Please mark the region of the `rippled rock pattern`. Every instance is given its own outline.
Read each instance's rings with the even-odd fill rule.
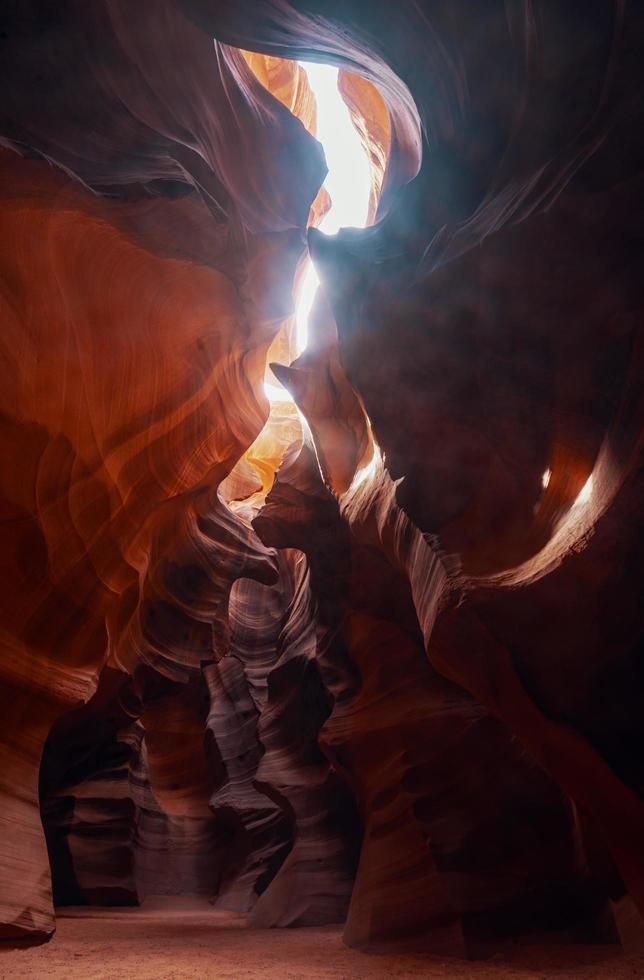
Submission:
[[[345,942],[360,948],[418,947],[457,955],[482,955],[508,940],[619,941],[617,901],[644,909],[644,768],[641,586],[644,254],[643,15],[640,5],[601,0],[579,10],[535,0],[526,5],[325,0],[11,2],[0,16],[0,937],[46,939],[55,927],[54,904],[135,904],[151,894],[206,894],[213,903],[247,913],[257,927],[345,922]],[[316,225],[329,205],[321,186],[326,166],[315,132],[315,106],[302,71],[283,59],[329,60],[342,68],[339,85],[372,162],[372,225],[332,237],[307,232],[322,283],[307,351],[295,359],[290,339],[293,286],[307,245],[306,225]],[[290,406],[272,412],[262,391],[267,362],[292,394],[304,423]]]

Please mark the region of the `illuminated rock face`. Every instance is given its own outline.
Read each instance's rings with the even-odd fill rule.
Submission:
[[[363,949],[395,943],[472,956],[515,937],[616,940],[609,902],[626,892],[644,908],[641,605],[642,428],[641,13],[607,1],[576,17],[537,2],[528,14],[469,4],[366,4],[238,2],[104,3],[18,6],[3,30],[1,202],[0,570],[0,935],[42,938],[53,932],[55,903],[133,904],[152,894],[202,894],[263,926],[345,922],[345,940]],[[274,373],[289,388],[311,431],[290,447],[263,506],[259,495],[296,427],[292,412],[244,458],[269,416],[262,385],[268,353],[292,307],[292,289],[308,219],[317,224],[329,202],[316,195],[325,173],[321,150],[289,108],[313,129],[312,104],[300,72],[276,64],[273,56],[329,59],[376,82],[381,95],[344,73],[340,85],[374,166],[373,228],[308,238],[323,286],[305,354]]]

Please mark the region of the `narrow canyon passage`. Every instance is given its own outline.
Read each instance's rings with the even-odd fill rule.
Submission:
[[[311,130],[324,149],[327,173],[310,213],[310,225],[328,235],[335,235],[341,227],[364,228],[369,219],[373,220],[377,198],[377,175],[373,174],[368,155],[339,88],[338,69],[330,65],[301,62],[286,69],[287,63],[274,59],[273,71],[303,72],[314,106]],[[273,345],[279,353],[291,352],[295,359],[306,352],[310,328],[309,321],[319,288],[319,277],[309,255],[300,263],[294,289],[294,321],[285,322]],[[259,463],[263,446],[270,440],[283,415],[273,407],[293,400],[290,391],[274,379],[276,375],[269,369],[263,390],[271,403],[271,413],[262,431],[246,455],[246,461]],[[300,435],[303,416],[299,415],[299,425],[293,424],[293,433]],[[259,61],[258,56],[247,54],[251,67]],[[348,75],[349,85],[359,83],[357,78]],[[380,99],[376,89],[371,87],[371,98]],[[270,82],[267,74],[262,80],[270,90]]]
[[[641,600],[644,481],[644,235],[641,226],[644,180],[644,12],[638,4],[603,0],[578,11],[536,0],[522,6],[462,0],[400,0],[394,5],[346,0],[95,0],[90,4],[19,0],[0,14],[0,468],[0,976],[146,977],[200,976],[590,978],[644,977],[644,611]]]

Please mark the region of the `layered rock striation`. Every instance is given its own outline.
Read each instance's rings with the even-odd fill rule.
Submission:
[[[199,894],[263,927],[345,922],[345,942],[360,948],[414,947],[461,955],[487,954],[509,940],[618,941],[620,900],[644,907],[641,607],[642,457],[642,63],[643,17],[638,5],[603,1],[579,11],[546,4],[372,3],[263,0],[213,4],[196,0],[45,4],[10,4],[2,23],[0,154],[0,454],[0,937],[43,939],[55,929],[54,904],[134,904],[153,894]],[[315,106],[297,58],[340,65],[340,87],[372,163],[371,227],[327,238],[314,230],[325,210],[323,151],[315,139]],[[292,309],[307,244],[322,280],[306,351],[294,358]],[[268,362],[295,402],[270,411],[263,387]]]

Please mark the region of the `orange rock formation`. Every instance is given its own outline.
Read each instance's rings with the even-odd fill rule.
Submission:
[[[537,0],[525,6],[402,0],[398,3],[164,0],[45,3],[23,0],[3,16],[0,81],[5,97],[0,128],[0,510],[0,937],[40,939],[53,934],[56,904],[135,904],[150,895],[200,895],[262,927],[345,922],[345,942],[362,949],[411,947],[461,955],[485,955],[513,939],[619,942],[624,906],[644,907],[642,720],[642,255],[642,11],[610,0],[576,11]],[[371,227],[327,237],[315,229],[326,210],[324,153],[315,139],[315,104],[298,59],[339,64],[340,87],[372,163]],[[296,356],[292,305],[308,247],[321,277],[307,350]],[[268,404],[265,378],[281,381],[295,400]]]

